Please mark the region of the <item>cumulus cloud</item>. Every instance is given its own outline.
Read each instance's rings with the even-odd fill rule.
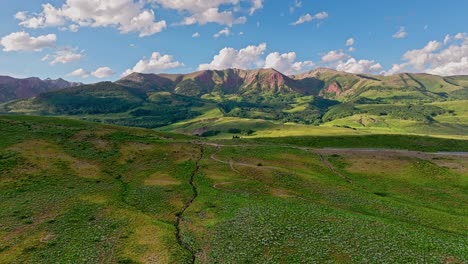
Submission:
[[[230,68],[238,68],[243,69],[262,66],[263,62],[261,57],[264,53],[267,47],[266,43],[262,43],[257,46],[251,45],[239,50],[232,48],[226,47],[219,51],[219,53],[215,56],[211,62],[207,64],[203,64],[199,65],[198,70],[220,70]]]
[[[3,51],[7,52],[18,51],[41,51],[45,48],[54,48],[57,38],[55,34],[51,34],[34,37],[28,33],[24,32],[15,32],[8,35],[0,39],[0,43],[3,47]]]
[[[91,72],[86,70],[82,68],[77,69],[67,74],[68,77],[72,77],[87,78],[91,76],[93,76],[100,79],[106,78],[114,74],[113,70],[111,68],[107,67],[100,67],[93,71]]]
[[[61,27],[67,29],[66,25],[69,24],[68,29],[73,32],[77,31],[79,27],[116,27],[122,33],[138,32],[140,37],[148,36],[160,32],[167,27],[165,20],[159,21],[155,21],[155,15],[153,10],[144,8],[145,4],[144,1],[122,0],[102,0],[98,1],[92,0],[68,0],[60,7],[56,7],[48,3],[42,5],[43,11],[37,14],[36,13],[30,14],[24,11],[18,12],[14,17],[20,21],[19,25],[29,28]]]
[[[321,12],[314,15],[312,15],[308,13],[298,18],[298,20],[292,23],[290,24],[294,26],[298,25],[315,20],[322,20],[328,18],[328,16],[329,16],[327,12]]]
[[[400,27],[399,32],[398,30],[395,34],[394,33],[392,37],[397,39],[401,39],[406,37],[408,33],[407,32],[405,27]]]
[[[322,56],[321,61],[325,66],[341,71],[358,74],[365,73],[370,73],[374,74],[381,73],[383,68],[382,65],[374,60],[361,59],[357,59],[351,56],[340,50],[332,50]],[[354,44],[354,40],[349,42],[349,38],[346,44]],[[348,49],[349,51],[353,51],[354,49],[351,45]]]
[[[376,73],[381,72],[383,68],[381,64],[373,60],[356,60],[355,58],[351,58],[346,61],[340,61],[336,67],[336,70],[341,71],[358,74],[363,73]]]
[[[428,42],[423,48],[410,50],[405,53],[402,58],[404,62],[400,64],[394,64],[391,69],[385,72],[385,74],[389,75],[406,71],[413,72],[415,71],[447,76],[448,75],[464,75],[468,74],[468,34],[464,33],[459,33],[453,36],[449,35],[445,36],[444,40],[440,41],[433,40]]]
[[[196,32],[192,34],[192,38],[196,38],[200,37],[200,33],[198,32]]]
[[[216,23],[224,25],[232,26],[234,24],[244,24],[247,20],[245,16],[240,17],[236,18],[233,13],[234,12],[229,11],[225,11],[219,12],[219,8],[210,8],[200,13],[196,13],[191,16],[184,18],[182,22],[178,23],[181,25],[188,25],[199,24],[204,25],[210,23]]]
[[[66,76],[71,77],[76,77],[87,78],[89,77],[89,73],[85,70],[82,68],[78,68],[80,69],[77,69],[67,74]]]
[[[337,61],[349,58],[349,55],[346,54],[342,51],[337,50],[334,50],[330,51],[326,54],[322,56],[321,61],[322,59],[322,62],[328,63]]]
[[[219,37],[224,35],[225,36],[230,36],[231,34],[231,33],[230,29],[226,27],[226,28],[223,29],[213,35],[214,38],[219,38]]]
[[[174,60],[173,56],[169,55],[164,55],[158,52],[153,52],[149,59],[142,59],[136,63],[136,65],[131,69],[127,69],[121,76],[126,76],[134,72],[143,73],[159,73],[165,70],[183,67],[184,65],[183,63]]]
[[[84,57],[83,52],[81,51],[77,51],[76,47],[73,49],[63,49],[55,51],[53,54],[49,54],[43,57],[41,61],[48,61],[50,65],[62,64],[66,64],[75,61],[79,60]]]
[[[267,48],[266,43],[262,43],[257,46],[251,45],[238,50],[228,47],[222,49],[213,59],[210,63],[199,65],[198,70],[221,70],[231,68],[245,69],[260,68],[273,68],[285,74],[295,74],[310,69],[314,65],[312,61],[296,61],[296,53],[292,52],[281,54],[278,52],[269,53],[265,58],[264,55]]]
[[[99,68],[92,72],[91,71],[91,75],[95,77],[100,79],[109,77],[110,76],[114,74],[113,70],[111,68],[107,67],[99,67]]]
[[[152,1],[167,9],[176,10],[183,14],[187,14],[179,24],[184,25],[216,23],[229,26],[235,24],[241,24],[246,22],[247,18],[238,14],[242,13],[241,2],[246,2],[250,6],[246,11],[249,15],[253,15],[259,9],[263,8],[263,0],[213,0],[209,1],[189,0],[154,0]]]
[[[296,62],[296,53],[292,52],[281,54],[277,52],[273,52],[266,57],[265,62],[264,68],[273,68],[285,74],[296,74],[310,69],[315,64],[311,61],[302,61]]]
[[[355,42],[354,38],[350,38],[348,39],[347,40],[345,44],[347,45],[345,46],[353,46]]]

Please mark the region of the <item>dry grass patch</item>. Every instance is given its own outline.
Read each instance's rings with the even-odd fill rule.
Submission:
[[[294,197],[295,195],[293,194],[288,190],[280,188],[272,188],[270,194],[277,197]]]
[[[91,195],[84,195],[80,197],[81,200],[92,203],[97,204],[104,204],[108,202],[109,200],[109,198],[104,195],[100,194],[95,194]]]
[[[178,246],[174,235],[175,229],[171,224],[167,224],[156,221],[151,217],[147,215],[138,212],[125,209],[118,209],[107,212],[114,217],[120,219],[125,219],[128,223],[127,227],[118,246],[118,251],[119,259],[126,260],[131,260],[140,263],[171,263],[171,251],[175,249]]]
[[[20,168],[23,172],[31,172],[43,170],[50,170],[55,169],[56,162],[65,162],[75,174],[81,177],[96,179],[100,177],[101,173],[100,168],[95,164],[89,161],[75,158],[67,154],[57,145],[41,140],[33,140],[27,141],[15,145],[10,148],[10,150],[20,153],[27,161],[31,166]]]
[[[407,159],[393,157],[389,157],[373,155],[364,155],[358,156],[352,155],[354,156],[347,156],[346,159],[347,163],[350,164],[346,169],[348,171],[352,173],[356,173],[377,174],[383,174],[387,175],[394,174],[400,174],[404,172],[404,169],[411,165],[411,160]]]
[[[454,156],[448,157],[442,156],[431,157],[433,158],[430,161],[440,167],[445,167],[455,171],[456,172],[464,175],[468,175],[468,157],[464,156]]]
[[[123,144],[122,144],[120,148],[121,158],[120,156],[119,163],[121,164],[125,164],[128,160],[132,160],[137,158],[139,156],[138,154],[142,152],[151,150],[155,148],[155,146],[150,144],[146,144],[137,142],[131,142]]]
[[[151,186],[166,186],[179,185],[182,183],[181,182],[177,180],[170,176],[170,175],[158,172],[151,175],[146,179],[144,181],[144,185]]]

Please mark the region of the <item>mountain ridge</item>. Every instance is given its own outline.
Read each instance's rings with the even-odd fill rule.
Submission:
[[[205,93],[220,92],[227,94],[268,93],[299,93],[305,95],[314,95],[334,98],[358,96],[362,92],[373,87],[384,87],[396,89],[409,88],[427,90],[428,93],[438,93],[442,92],[449,93],[454,91],[468,88],[468,76],[441,76],[423,73],[403,73],[392,75],[355,74],[326,68],[320,68],[294,75],[286,75],[274,69],[263,69],[245,70],[232,68],[223,70],[206,70],[183,74],[169,74],[165,73],[155,74],[133,73],[118,80],[114,83],[135,88],[150,88],[162,91],[174,91],[181,94],[192,96],[198,96]]]
[[[16,78],[9,76],[0,76],[0,103],[20,99],[26,99],[37,96],[42,93],[68,88],[76,86],[83,85],[82,83],[74,82],[69,82],[61,78],[56,79],[52,79],[48,78],[43,80],[37,77],[21,78]]]

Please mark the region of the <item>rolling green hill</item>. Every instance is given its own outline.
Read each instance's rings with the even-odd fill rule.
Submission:
[[[120,127],[68,119],[24,116],[0,116],[0,263],[381,263],[466,263],[468,259],[468,194],[468,156],[457,153],[434,153],[423,151],[468,151],[468,141],[399,135],[305,137],[247,140],[205,141],[186,136],[143,129]],[[108,90],[117,98],[122,95],[138,102],[139,95],[117,87]]]
[[[462,121],[468,114],[468,109],[459,106],[468,102],[468,85],[466,76],[444,77],[426,74],[402,74],[387,76],[353,74],[320,68],[300,75],[286,76],[273,69],[248,70],[230,69],[222,71],[203,71],[187,74],[146,74],[134,73],[116,82],[107,82],[88,85],[42,94],[32,99],[9,102],[0,106],[2,113],[64,116],[113,124],[151,128],[194,135],[229,137],[240,133],[230,133],[239,130],[243,136],[262,136],[307,135],[311,133],[331,133],[335,130],[345,133],[400,133],[462,138],[468,136],[468,122]]]

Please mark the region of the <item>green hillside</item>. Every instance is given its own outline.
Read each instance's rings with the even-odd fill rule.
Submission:
[[[191,137],[142,129],[120,127],[73,120],[46,117],[0,116],[0,263],[379,263],[383,261],[391,263],[466,263],[468,259],[468,192],[468,156],[455,153],[432,153],[423,151],[468,151],[468,141],[399,135],[305,137],[247,140],[202,141]],[[117,98],[123,94],[128,98],[127,89],[108,89]],[[138,102],[139,95],[132,92],[131,102]],[[395,150],[380,150],[375,148],[391,148]],[[422,151],[399,151],[405,149]]]

